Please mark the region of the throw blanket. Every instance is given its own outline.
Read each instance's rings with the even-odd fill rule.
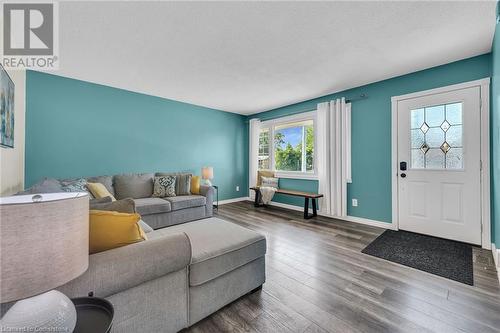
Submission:
[[[262,203],[266,205],[271,201],[277,189],[273,187],[262,186],[264,187],[260,187],[261,199]]]

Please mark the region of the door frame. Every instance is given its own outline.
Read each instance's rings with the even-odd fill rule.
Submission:
[[[392,223],[396,230],[399,230],[399,200],[398,185],[399,179],[398,174],[399,170],[398,165],[398,102],[404,100],[469,88],[476,87],[480,87],[480,106],[481,128],[480,138],[481,150],[480,154],[481,158],[481,173],[480,177],[481,181],[481,246],[486,249],[491,249],[490,182],[490,105],[489,97],[490,91],[490,78],[461,83],[438,88],[391,97],[392,108],[391,113],[391,121],[392,165],[391,169],[392,175]]]

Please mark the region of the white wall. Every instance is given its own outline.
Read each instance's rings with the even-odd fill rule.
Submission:
[[[10,148],[0,147],[0,196],[11,195],[23,189],[24,185],[24,171],[25,149],[25,88],[26,77],[24,69],[23,70],[7,71],[14,82],[15,86],[15,93],[14,108],[15,106],[14,148]]]

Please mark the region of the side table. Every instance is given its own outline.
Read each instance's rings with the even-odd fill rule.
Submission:
[[[80,297],[71,299],[71,300],[75,306],[77,314],[77,319],[76,326],[73,332],[76,333],[106,333],[110,332],[112,325],[114,313],[113,305],[107,300],[99,297]]]
[[[212,185],[212,186],[216,191],[216,204],[213,205],[213,208],[218,211],[219,201],[218,195],[219,193],[219,187],[216,185]]]

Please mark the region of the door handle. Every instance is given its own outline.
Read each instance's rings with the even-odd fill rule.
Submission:
[[[404,178],[406,177],[406,174],[405,173],[401,173],[401,177]]]

